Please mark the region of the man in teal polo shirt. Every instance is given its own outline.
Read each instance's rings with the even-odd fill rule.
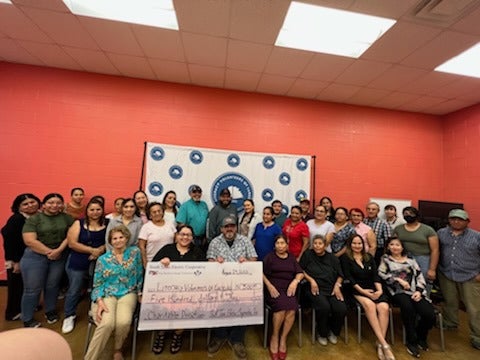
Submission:
[[[181,206],[176,217],[177,225],[184,224],[191,226],[194,232],[194,243],[199,246],[205,249],[206,243],[206,225],[209,212],[208,207],[205,201],[201,200],[202,194],[202,189],[197,185],[191,185],[189,188],[189,194],[191,198],[183,204]]]

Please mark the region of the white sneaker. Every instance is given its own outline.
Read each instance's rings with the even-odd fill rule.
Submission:
[[[328,341],[329,339],[330,343],[335,344],[337,344],[338,341],[337,336],[336,336],[332,333],[331,332],[328,336]]]
[[[73,315],[64,319],[62,327],[62,333],[67,334],[65,333],[69,333],[74,330],[76,316],[74,315]]]
[[[321,345],[326,346],[328,343],[327,338],[319,336],[318,337],[317,339],[318,341]]]

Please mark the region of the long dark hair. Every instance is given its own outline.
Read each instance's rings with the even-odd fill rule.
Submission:
[[[406,251],[403,241],[395,235],[393,236],[388,238],[386,242],[384,247],[385,251],[385,254],[390,255],[391,255],[391,251],[388,248],[389,243],[394,240],[398,240],[400,243],[402,247],[402,251],[401,255],[403,256],[407,256],[407,249]]]
[[[100,206],[102,210],[102,214],[99,220],[99,225],[101,226],[105,225],[105,217],[104,202],[97,196],[90,199],[85,208],[85,224],[88,230],[90,224],[90,220],[87,214],[88,214],[88,209],[92,204],[96,204]]]
[[[31,193],[24,193],[19,195],[14,199],[14,200],[11,206],[11,211],[14,213],[19,213],[19,209],[20,205],[24,200],[29,199],[33,199],[37,202],[39,207],[40,207],[41,203],[40,199],[38,197]]]
[[[167,191],[164,196],[162,202],[164,210],[165,212],[166,208],[165,201],[168,196],[168,195],[172,194],[175,195],[175,199],[177,195],[175,191],[171,190],[169,191]],[[177,213],[178,209],[177,210],[176,202],[173,207],[173,212],[175,215],[176,217]]]
[[[359,234],[355,233],[354,233],[347,239],[346,246],[346,255],[349,259],[354,260],[353,253],[351,246],[354,239],[358,237],[361,240],[362,244],[362,249],[361,251],[363,263],[369,260],[371,256],[370,254],[366,252],[365,247],[365,243],[363,239]]]

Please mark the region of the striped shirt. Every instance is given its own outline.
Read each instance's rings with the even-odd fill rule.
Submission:
[[[367,217],[363,219],[364,223],[372,228],[374,233],[376,234],[377,242],[377,248],[384,248],[384,245],[388,239],[392,236],[392,229],[388,223],[384,220],[378,217],[371,219]]]
[[[456,235],[453,234],[450,227],[446,227],[438,230],[438,235],[440,243],[440,255],[439,270],[448,278],[456,282],[465,282],[471,280],[480,273],[480,232],[467,228],[462,234]]]

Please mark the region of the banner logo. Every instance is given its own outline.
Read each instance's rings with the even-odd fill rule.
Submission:
[[[232,202],[236,207],[238,212],[243,211],[243,201],[246,199],[253,199],[253,187],[250,182],[246,177],[241,174],[233,172],[229,172],[221,175],[214,180],[211,190],[211,195],[212,203],[217,204],[219,199],[220,192],[225,188],[229,189],[232,196]]]

